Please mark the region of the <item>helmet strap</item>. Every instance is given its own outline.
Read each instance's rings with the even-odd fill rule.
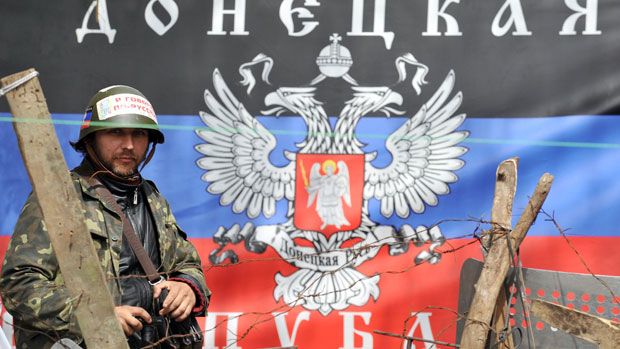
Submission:
[[[118,181],[131,185],[138,185],[143,181],[139,173],[135,175],[128,177],[123,177],[119,176],[114,173],[103,164],[99,158],[96,152],[93,148],[90,142],[86,142],[85,147],[88,155],[96,170],[92,176],[102,173],[105,175],[109,176]],[[149,155],[152,157],[152,154]]]
[[[152,146],[148,154],[143,162],[139,171],[140,173],[144,168],[150,161],[154,155],[157,142],[152,142]]]

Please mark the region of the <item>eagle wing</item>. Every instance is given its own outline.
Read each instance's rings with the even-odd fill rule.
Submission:
[[[465,120],[465,114],[453,115],[462,103],[462,95],[460,91],[450,98],[455,79],[454,72],[450,71],[434,95],[420,108],[418,112],[387,138],[386,147],[392,156],[392,161],[386,168],[375,168],[370,162],[366,162],[364,196],[366,200],[373,198],[381,201],[381,214],[386,217],[392,216],[395,211],[398,216],[404,218],[408,216],[411,210],[417,213],[424,212],[426,205],[435,206],[438,202],[438,195],[448,194],[450,190],[448,184],[456,182],[458,178],[454,172],[465,164],[459,157],[466,153],[468,149],[457,145],[470,135],[468,131],[455,131]]]
[[[248,112],[232,93],[216,68],[213,74],[213,85],[215,94],[205,89],[204,98],[209,112],[200,111],[200,116],[207,128],[197,130],[196,134],[206,143],[196,145],[195,149],[205,156],[197,160],[197,165],[206,171],[201,180],[210,183],[207,188],[208,193],[220,196],[220,205],[232,205],[233,212],[240,213],[247,211],[247,217],[256,218],[262,213],[267,219],[275,214],[277,201],[285,198],[291,202],[294,197],[294,160],[283,167],[277,167],[270,162],[269,155],[276,145],[276,137]]]
[[[342,177],[344,179],[345,189],[344,193],[342,195],[344,199],[346,204],[350,207],[351,207],[351,197],[350,180],[349,171],[347,166],[345,162],[342,161],[338,161],[339,174],[338,175]]]

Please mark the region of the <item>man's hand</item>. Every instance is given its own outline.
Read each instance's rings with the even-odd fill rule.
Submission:
[[[118,321],[119,321],[126,336],[130,336],[135,332],[140,331],[144,327],[138,318],[140,318],[150,324],[152,320],[151,317],[146,310],[140,307],[122,305],[120,306],[115,306],[114,312]]]
[[[196,297],[191,287],[183,282],[172,281],[166,280],[154,286],[154,298],[158,298],[163,288],[168,290],[168,294],[159,313],[160,315],[164,316],[168,314],[178,322],[185,320],[190,314],[196,303]]]

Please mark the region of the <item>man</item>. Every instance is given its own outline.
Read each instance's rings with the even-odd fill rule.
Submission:
[[[178,226],[167,202],[160,194],[152,182],[143,179],[139,171],[153,156],[156,144],[164,143],[164,135],[159,129],[154,111],[147,99],[135,88],[117,85],[100,90],[91,100],[86,110],[78,141],[71,145],[85,156],[80,166],[71,171],[73,182],[80,195],[85,211],[84,219],[91,234],[109,289],[115,302],[115,314],[129,340],[130,347],[139,347],[143,325],[152,323],[154,315],[163,315],[180,322],[192,315],[200,316],[205,314],[210,292],[206,286],[199,257],[194,247],[186,239],[186,235]],[[76,300],[70,297],[66,288],[50,243],[36,195],[31,194],[22,211],[6,254],[0,279],[0,291],[5,307],[13,315],[17,348],[48,348],[61,338],[69,338],[84,346],[82,337],[72,309]],[[164,277],[160,283],[150,282],[145,278],[147,274],[123,234],[123,226],[118,207],[130,223],[158,273]],[[108,198],[116,201],[117,205],[101,196],[101,183],[112,194]],[[155,304],[165,289],[168,293],[160,310]]]

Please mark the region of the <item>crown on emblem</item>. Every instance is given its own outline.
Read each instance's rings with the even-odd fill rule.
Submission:
[[[353,62],[350,52],[347,48],[339,44],[343,37],[335,33],[330,36],[331,44],[323,48],[316,60],[316,62],[322,74],[326,76],[335,78],[344,76],[347,73]]]

